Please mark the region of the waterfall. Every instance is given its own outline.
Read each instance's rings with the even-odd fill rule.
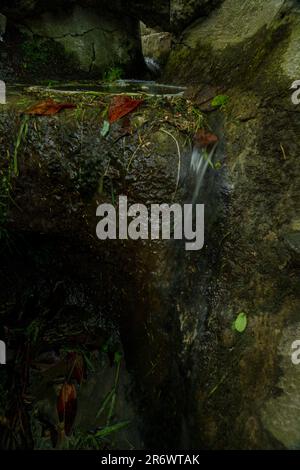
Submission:
[[[154,59],[150,57],[145,57],[145,61],[146,65],[150,72],[154,74],[155,75],[160,75],[161,71],[161,68],[158,62]]]
[[[199,193],[203,183],[207,170],[209,166],[214,167],[212,161],[213,156],[217,146],[216,142],[209,153],[207,152],[206,148],[199,148],[194,146],[192,153],[190,165],[190,174],[196,178],[196,182],[192,198],[192,203],[195,204],[198,198]]]

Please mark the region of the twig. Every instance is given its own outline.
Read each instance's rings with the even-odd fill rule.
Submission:
[[[280,142],[280,146],[283,156],[284,160],[287,160],[287,158],[285,150],[282,144]]]

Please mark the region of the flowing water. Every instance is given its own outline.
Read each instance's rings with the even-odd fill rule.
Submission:
[[[150,57],[145,57],[145,62],[147,67],[150,72],[157,76],[159,76],[161,73],[161,68],[159,63],[154,59]]]
[[[192,153],[190,165],[190,174],[195,176],[195,186],[192,198],[192,204],[196,203],[207,171],[209,167],[215,168],[212,162],[212,159],[216,150],[217,144],[215,144],[208,154],[206,148],[199,148],[194,146]]]
[[[85,92],[90,93],[110,95],[123,94],[143,94],[153,96],[179,96],[183,95],[186,89],[185,87],[181,87],[163,84],[158,83],[154,81],[132,80],[119,80],[112,83],[96,82],[92,83],[78,82],[73,82],[65,84],[54,84],[44,88],[54,92],[63,93],[79,94]]]

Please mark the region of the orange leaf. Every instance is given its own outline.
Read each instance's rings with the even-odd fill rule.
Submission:
[[[211,133],[207,132],[203,129],[199,129],[201,130],[198,130],[194,137],[194,139],[195,145],[196,145],[202,148],[210,145],[215,143],[219,140],[217,136]]]
[[[39,103],[31,107],[24,111],[24,113],[31,115],[43,116],[48,115],[52,115],[56,114],[62,110],[65,109],[72,109],[76,108],[76,105],[71,103],[58,103],[51,99],[47,100]]]
[[[144,100],[135,100],[131,98],[128,96],[117,96],[112,99],[109,110],[109,122],[112,123],[116,121],[125,116],[134,110],[141,104],[142,104]]]
[[[64,423],[64,426],[66,435],[70,435],[73,424],[76,416],[77,408],[77,395],[75,385],[66,383],[62,386],[57,402],[57,409],[58,413],[59,421]]]

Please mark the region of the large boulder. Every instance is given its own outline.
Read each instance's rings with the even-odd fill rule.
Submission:
[[[151,27],[158,27],[163,30],[179,32],[185,27],[201,16],[207,15],[221,0],[190,0],[186,1],[180,0],[110,0],[56,0],[52,1],[44,0],[4,0],[1,4],[1,11],[6,14],[15,19],[19,19],[48,11],[52,11],[61,8],[67,8],[76,4],[84,7],[88,6],[98,9],[102,14],[108,11],[117,14],[128,15],[141,20]]]
[[[189,25],[193,22],[201,17],[207,16],[217,5],[224,0],[170,0],[170,23],[172,31],[179,32]]]
[[[3,41],[0,45],[1,49],[6,56],[1,68],[7,63],[11,64],[15,75],[32,79],[50,79],[71,77],[77,79],[81,77],[95,77],[100,78],[111,68],[120,68],[124,76],[138,75],[144,66],[141,45],[139,23],[135,18],[125,15],[115,14],[90,7],[83,8],[79,5],[71,5],[55,9],[55,3],[50,10],[40,11],[23,11],[23,17],[19,11],[16,15],[9,10],[7,33]],[[8,79],[4,71],[4,78]],[[29,8],[32,4],[26,4]]]
[[[197,297],[191,303],[187,294],[178,307],[186,350],[184,362],[189,369],[190,411],[190,423],[194,431],[192,447],[202,444],[205,448],[265,449],[300,448],[299,416],[293,411],[299,407],[299,370],[291,361],[292,343],[299,338],[298,314],[300,305],[298,242],[299,238],[300,150],[300,106],[292,103],[292,85],[300,76],[300,8],[298,2],[281,0],[227,0],[206,20],[197,22],[187,29],[171,53],[164,78],[177,83],[190,83],[190,95],[199,105],[211,110],[211,123],[219,128],[224,140],[223,153],[225,157],[229,192],[224,199],[224,212],[214,232],[221,230],[217,262],[211,255],[212,271],[211,283],[205,290],[199,289]],[[248,325],[243,334],[235,330],[234,321],[242,311],[247,315]],[[203,271],[203,280],[208,278],[207,266]],[[213,234],[209,233],[207,243],[212,243]],[[215,108],[211,105],[212,98],[219,106]]]
[[[10,78],[46,79],[71,77],[76,78],[100,77],[110,68],[121,68],[127,77],[133,76],[137,77],[145,71],[145,65],[143,60],[139,24],[141,20],[150,27],[165,31],[178,33],[196,18],[207,14],[218,2],[207,0],[190,1],[187,5],[177,0],[149,1],[129,0],[125,2],[120,0],[66,0],[50,2],[46,0],[20,0],[10,1],[4,0],[1,4],[1,12],[8,17],[8,26],[4,44],[0,44],[0,52],[2,56],[1,75],[6,80]],[[170,36],[161,38],[152,37],[148,48],[156,48],[155,55],[159,54],[157,50],[163,43],[163,50],[158,62],[165,62],[170,45]]]
[[[171,33],[165,32],[158,32],[155,30],[147,28],[142,36],[142,48],[144,56],[147,61],[147,58],[152,59],[159,67],[165,64],[167,60],[171,50],[172,42],[172,37]]]
[[[191,188],[195,180],[188,178],[190,148],[186,137],[196,132],[193,111],[184,99],[147,98],[142,106],[126,118],[113,124],[107,137],[101,136],[101,128],[111,97],[90,92],[77,95],[52,92],[46,87],[40,90],[35,87],[33,95],[8,93],[8,105],[1,108],[0,119],[1,166],[0,171],[0,244],[20,239],[21,244],[13,256],[1,249],[1,306],[1,325],[10,324],[9,331],[14,331],[20,323],[25,327],[33,321],[43,325],[36,338],[35,359],[39,363],[39,351],[50,354],[78,343],[91,353],[99,348],[104,337],[111,344],[113,338],[121,339],[125,356],[127,371],[120,371],[121,386],[130,371],[131,383],[135,382],[135,423],[139,422],[146,448],[180,448],[180,426],[183,402],[182,384],[177,362],[178,320],[174,311],[172,288],[175,258],[169,254],[178,246],[167,240],[99,240],[96,236],[96,207],[102,203],[118,203],[118,195],[127,195],[129,204],[141,203],[150,208],[150,204],[178,202],[185,200],[186,180]],[[30,375],[36,377],[29,392],[33,399],[28,411],[32,416],[32,433],[38,421],[57,425],[56,395],[52,370],[36,372],[31,368]],[[96,416],[112,376],[106,365],[100,378],[89,372],[87,385],[82,385],[79,400],[78,419],[85,422],[86,429],[94,429]],[[74,101],[77,107],[54,116],[25,116],[21,113],[31,104],[50,97],[60,101]],[[121,390],[117,398],[117,405],[126,408],[117,419],[128,420],[127,400]],[[18,318],[10,311],[18,312],[19,299],[22,305],[30,304]],[[98,399],[88,406],[87,393],[97,393]],[[10,371],[18,376],[19,370],[12,363]],[[17,161],[18,177],[12,169],[13,161]],[[23,342],[22,330],[17,342],[19,349]],[[35,448],[40,448],[41,441],[34,438]],[[4,338],[13,350],[13,339]],[[18,394],[10,393],[12,401],[18,400]],[[30,441],[31,430],[27,430],[25,438]],[[185,113],[178,117],[178,105]],[[8,272],[15,273],[13,284]],[[178,168],[181,168],[181,180],[178,182]],[[129,429],[136,428],[131,421]]]
[[[77,5],[69,9],[52,12],[46,12],[38,16],[23,19],[19,26],[19,31],[23,32],[27,37],[25,52],[28,52],[28,65],[32,66],[30,54],[30,48],[36,40],[44,42],[51,41],[61,45],[67,56],[71,56],[78,65],[78,73],[82,72],[101,75],[101,71],[107,70],[111,67],[122,67],[129,75],[135,67],[139,71],[142,63],[142,57],[139,33],[139,26],[137,21],[127,16],[122,17],[108,13],[103,14],[92,8],[83,8]]]
[[[172,53],[165,74],[166,80],[173,80],[197,84],[202,83],[219,83],[226,85],[238,80],[242,81],[246,74],[248,79],[256,73],[262,62],[278,44],[280,37],[287,33],[291,3],[284,0],[256,1],[255,6],[250,2],[239,2],[235,0],[227,0],[204,21],[200,19],[183,32]]]

